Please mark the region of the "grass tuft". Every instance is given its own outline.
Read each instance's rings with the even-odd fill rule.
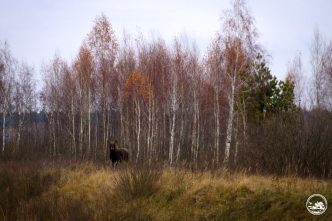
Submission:
[[[162,173],[160,171],[148,169],[128,169],[123,172],[119,174],[115,180],[116,186],[114,190],[114,194],[125,201],[127,201],[142,197],[149,197],[159,190],[160,186],[160,182],[159,181]]]

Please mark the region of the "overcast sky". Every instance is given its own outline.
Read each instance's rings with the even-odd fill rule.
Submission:
[[[123,30],[134,36],[141,31],[146,37],[151,33],[159,35],[169,42],[175,37],[185,33],[192,39],[196,41],[201,53],[205,53],[207,46],[220,27],[220,17],[225,9],[230,8],[230,0],[169,0],[165,1],[149,0],[61,0],[36,0],[32,1],[22,0],[0,0],[0,41],[7,40],[15,57],[33,66],[38,74],[42,64],[48,62],[56,53],[70,61],[75,57],[83,40],[92,27],[94,19],[103,12],[109,18],[118,38],[121,39]],[[299,53],[302,55],[305,71],[310,73],[309,56],[309,48],[313,35],[313,30],[317,27],[326,39],[332,39],[332,1],[326,0],[248,0],[248,6],[255,19],[256,26],[260,34],[259,40],[271,56],[270,66],[274,75],[280,79],[284,78],[289,60]]]

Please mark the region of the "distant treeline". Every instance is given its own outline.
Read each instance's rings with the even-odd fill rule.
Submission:
[[[46,124],[47,123],[46,116],[45,112],[41,111],[42,112],[33,111],[31,112],[26,114],[26,117],[24,122],[23,122],[25,125],[33,123],[42,123]],[[18,126],[19,120],[20,115],[16,112],[14,112],[6,115],[5,120],[2,118],[0,118],[0,125],[3,125],[4,122],[6,127],[15,128],[17,124]],[[2,116],[2,113],[1,114]]]
[[[115,140],[130,150],[130,162],[134,164],[181,166],[202,170],[226,167],[253,172],[273,174],[292,174],[303,176],[332,177],[332,46],[324,42],[316,31],[312,46],[312,79],[309,84],[304,84],[301,58],[297,57],[292,61],[285,80],[281,81],[271,74],[263,48],[259,43],[253,20],[243,1],[235,1],[232,9],[224,13],[222,25],[204,56],[200,56],[194,45],[176,38],[171,46],[159,38],[147,41],[141,36],[134,41],[127,35],[119,43],[108,19],[105,15],[96,18],[94,26],[84,41],[74,61],[68,62],[56,55],[43,69],[44,86],[41,92],[36,93],[36,84],[33,79],[33,69],[25,64],[19,64],[12,56],[7,44],[0,44],[0,80],[1,145],[2,159],[16,158],[26,158],[35,154],[43,154],[54,157],[64,156],[79,160],[83,159],[107,162],[108,141]]]

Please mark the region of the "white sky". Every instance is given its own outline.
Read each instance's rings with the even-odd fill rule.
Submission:
[[[153,31],[169,42],[176,36],[186,33],[190,38],[195,40],[201,52],[205,53],[207,46],[220,27],[220,20],[223,10],[230,8],[230,0],[170,0],[166,1],[148,0],[70,0],[0,0],[0,41],[7,40],[14,56],[33,66],[38,74],[42,64],[48,62],[56,53],[70,61],[75,57],[83,40],[92,27],[94,19],[103,12],[109,18],[119,40],[121,41],[123,30],[134,36],[141,32],[148,37]],[[324,37],[332,40],[332,1],[326,0],[248,0],[248,6],[255,19],[257,28],[260,34],[259,40],[272,57],[270,66],[273,74],[280,79],[284,78],[289,60],[301,51],[305,72],[310,73],[309,56],[309,48],[315,27],[319,28]]]

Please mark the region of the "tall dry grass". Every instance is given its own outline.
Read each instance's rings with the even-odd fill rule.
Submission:
[[[292,177],[254,176],[243,173],[232,174],[224,169],[213,173],[205,172],[191,172],[179,169],[171,169],[157,170],[125,168],[115,170],[109,167],[98,166],[91,164],[81,164],[61,166],[49,164],[35,164],[1,163],[0,168],[0,220],[162,220],[294,220],[331,220],[332,212],[330,208],[321,216],[315,217],[308,213],[305,207],[305,203],[308,196],[314,193],[322,193],[330,203],[332,199],[332,181],[307,179]]]

